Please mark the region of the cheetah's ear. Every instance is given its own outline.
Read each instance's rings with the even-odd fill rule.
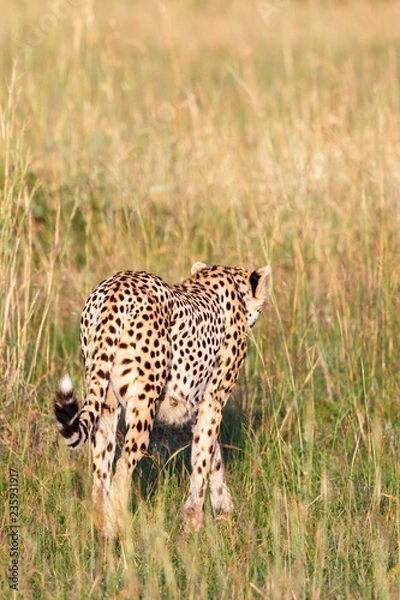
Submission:
[[[250,283],[252,291],[254,297],[264,300],[266,295],[266,282],[267,276],[271,273],[271,269],[269,265],[268,265],[252,272],[250,276]]]
[[[201,262],[197,262],[193,264],[191,268],[191,275],[193,276],[199,271],[202,269],[207,268],[207,264]]]

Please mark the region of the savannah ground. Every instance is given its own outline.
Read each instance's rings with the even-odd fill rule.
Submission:
[[[399,475],[400,373],[400,251],[400,2],[273,1],[247,2],[151,1],[23,3],[0,1],[0,230],[0,524],[0,590],[4,598],[250,599],[265,598],[398,598],[400,593],[400,480]],[[91,509],[88,447],[76,455],[68,452],[57,434],[51,407],[59,378],[69,371],[81,399],[85,393],[79,347],[79,317],[87,295],[98,282],[119,269],[150,270],[172,283],[188,276],[191,264],[199,260],[212,264],[239,264],[253,269],[270,262],[273,270],[268,303],[251,336],[246,363],[225,414],[222,431],[228,481],[236,504],[231,521],[215,521],[208,503],[204,530],[199,534],[184,532],[182,509],[188,487],[189,432],[157,429],[147,457],[133,475],[131,520],[121,543],[104,548],[94,529]],[[18,592],[11,591],[7,577],[11,563],[14,491],[17,495]],[[11,492],[12,473],[17,473],[18,487]]]

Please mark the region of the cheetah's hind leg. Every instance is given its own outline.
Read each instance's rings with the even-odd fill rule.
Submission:
[[[135,315],[135,319],[126,327],[116,354],[111,376],[111,384],[118,400],[125,408],[126,434],[120,458],[118,459],[108,498],[106,518],[108,531],[124,532],[127,523],[128,507],[131,483],[131,474],[147,450],[155,419],[156,403],[166,383],[167,342],[164,328],[164,335],[159,334],[163,329],[158,318],[157,324],[160,328],[158,339],[159,347],[154,361],[150,360],[143,361],[142,357],[149,353],[149,339],[141,333],[143,323],[140,316]],[[156,306],[153,311],[144,310],[149,324],[157,320]]]
[[[106,537],[112,537],[113,533],[111,525],[106,518],[108,508],[111,472],[116,448],[116,434],[121,408],[114,393],[111,385],[109,384],[107,391],[105,403],[102,406],[102,412],[95,431],[91,439],[93,463],[93,481],[92,496],[94,504],[94,519],[97,529]]]
[[[106,518],[106,528],[110,535],[119,535],[125,531],[127,526],[128,510],[132,472],[147,450],[154,421],[156,396],[155,392],[147,393],[148,385],[136,379],[131,383],[127,384],[127,390],[125,395],[126,403],[125,413],[126,431],[123,449],[117,463],[108,498]]]

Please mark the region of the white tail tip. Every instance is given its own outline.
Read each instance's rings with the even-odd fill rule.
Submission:
[[[68,373],[60,380],[59,384],[59,388],[62,393],[66,395],[70,394],[73,390],[73,386],[72,381]]]

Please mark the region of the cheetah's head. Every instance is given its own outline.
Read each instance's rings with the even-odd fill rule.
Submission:
[[[252,271],[237,267],[208,267],[205,263],[197,262],[192,267],[191,273],[193,277],[199,278],[203,275],[206,280],[209,276],[210,272],[217,270],[224,280],[227,274],[232,283],[233,279],[237,293],[246,310],[247,328],[249,330],[253,327],[264,305],[267,298],[267,276],[271,273],[271,269],[269,265]]]
[[[244,291],[243,297],[246,309],[247,325],[249,331],[252,328],[256,322],[265,303],[267,298],[267,276],[271,273],[271,269],[269,265],[258,269],[251,272],[247,271],[243,272],[246,289],[242,290]]]

